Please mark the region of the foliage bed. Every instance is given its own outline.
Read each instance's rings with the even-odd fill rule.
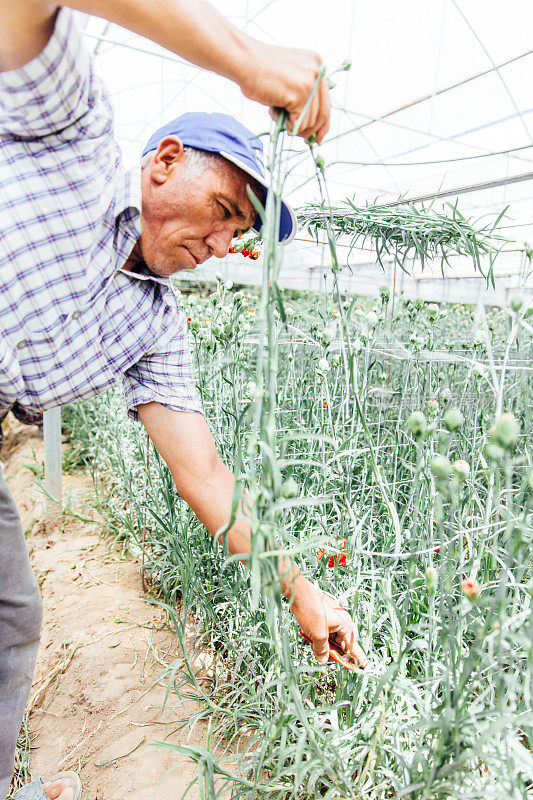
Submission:
[[[272,426],[276,429],[267,469],[254,414],[258,397],[257,362],[262,349],[260,296],[219,283],[210,294],[182,296],[200,391],[220,454],[249,488],[258,508],[268,508],[271,527],[305,572],[350,608],[371,664],[365,673],[351,674],[334,665],[320,666],[313,660],[267,569],[269,549],[258,550],[259,567],[250,570],[223,554],[178,496],[168,471],[152,447],[147,461],[145,433],[125,418],[120,391],[70,407],[64,419],[77,449],[103,480],[102,508],[113,534],[143,551],[147,580],[165,601],[179,637],[184,637],[186,610],[193,610],[198,620],[198,642],[223,657],[215,659],[211,681],[198,681],[191,666],[170,675],[169,711],[177,696],[202,695],[210,725],[210,751],[185,746],[176,754],[197,759],[203,797],[290,798],[522,798],[530,795],[533,777],[531,700],[533,649],[531,550],[533,483],[530,448],[532,423],[531,332],[525,308],[480,310],[397,300],[394,318],[387,288],[374,300],[336,296],[280,297],[282,313],[271,304],[271,341],[276,353]],[[254,530],[259,539],[265,532],[261,517]]]

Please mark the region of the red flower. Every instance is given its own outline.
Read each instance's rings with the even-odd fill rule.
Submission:
[[[230,245],[229,249],[229,253],[235,253],[236,251],[235,246],[231,245]]]
[[[348,554],[346,548],[346,540],[342,540],[341,553],[338,557],[334,555],[330,556],[327,562],[327,567],[331,569],[335,567],[336,564],[341,567],[347,566]],[[318,561],[322,559],[324,555],[323,549],[319,548],[317,552]]]
[[[347,564],[348,553],[347,550],[347,544],[345,538],[342,542],[341,551],[341,553],[338,559],[338,565],[341,566],[346,566]]]
[[[440,553],[441,549],[440,546],[436,546],[434,549],[434,553]]]
[[[192,320],[192,318],[188,317],[187,320],[187,321],[189,324]]]
[[[327,406],[327,401],[325,400],[323,400],[323,408],[326,408]]]
[[[476,579],[470,579],[462,581],[461,586],[462,591],[469,599],[474,600],[480,592],[480,585]]]
[[[246,248],[242,248],[244,249],[241,251],[243,256],[245,257],[248,256],[250,251]]]

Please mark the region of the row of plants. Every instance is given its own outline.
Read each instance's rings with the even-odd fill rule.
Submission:
[[[179,699],[191,696],[203,699],[203,710],[184,724],[191,729],[202,720],[209,721],[208,748],[174,746],[176,757],[196,760],[201,797],[292,798],[526,798],[533,778],[531,689],[533,673],[532,576],[531,572],[533,475],[529,446],[532,426],[531,332],[528,307],[518,294],[506,310],[397,301],[393,317],[389,286],[373,300],[342,296],[336,283],[328,296],[287,294],[276,285],[282,258],[274,237],[284,174],[280,121],[272,138],[269,167],[273,183],[266,210],[262,288],[255,293],[219,281],[210,292],[182,295],[199,389],[220,454],[236,473],[237,491],[246,490],[251,501],[252,553],[247,567],[218,546],[179,498],[169,472],[139,426],[126,419],[120,390],[70,407],[64,418],[78,455],[94,468],[100,507],[110,532],[139,553],[152,591],[166,607],[185,656],[185,667],[168,671],[169,694],[165,715],[170,731],[179,723]],[[334,664],[318,665],[300,635],[279,589],[275,543],[281,542],[307,575],[337,597],[351,613],[370,663],[366,671],[351,673]],[[187,616],[192,611],[197,622],[196,646],[214,654],[208,680],[199,678],[185,648]],[[335,255],[335,234],[325,196],[321,222]]]

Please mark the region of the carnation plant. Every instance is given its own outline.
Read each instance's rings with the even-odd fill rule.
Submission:
[[[183,651],[176,663],[162,670],[169,684],[160,745],[197,762],[200,795],[205,798],[346,798],[378,800],[389,798],[526,798],[531,787],[533,625],[531,572],[533,477],[530,449],[532,392],[530,315],[524,299],[503,310],[402,302],[392,318],[390,288],[374,300],[341,295],[335,241],[342,225],[357,231],[357,209],[348,209],[346,224],[330,207],[322,165],[316,167],[323,202],[313,210],[316,230],[324,229],[331,249],[330,292],[322,296],[282,292],[277,285],[282,253],[276,235],[284,174],[282,118],[271,136],[269,163],[272,187],[264,214],[263,271],[261,290],[234,289],[219,278],[209,294],[182,294],[204,407],[221,455],[236,470],[235,515],[242,490],[248,491],[253,551],[246,567],[215,543],[177,495],[170,473],[137,426],[125,419],[119,392],[71,407],[66,419],[73,438],[96,469],[101,511],[111,534],[139,555],[155,601],[164,604]],[[350,673],[336,664],[319,665],[300,636],[280,592],[276,556],[278,541],[325,590],[339,597],[351,614],[370,663],[365,672]],[[182,726],[186,732],[206,722],[206,747],[165,742],[165,735]],[[189,720],[180,720],[180,700],[199,698],[203,709]],[[407,217],[397,214],[394,232],[389,245],[400,241]],[[483,248],[484,232],[470,231],[471,254]],[[383,347],[386,328],[402,348]],[[207,672],[198,673],[197,652],[210,663]],[[190,612],[196,621],[194,649],[190,650]],[[457,230],[457,216],[450,215],[449,229]]]

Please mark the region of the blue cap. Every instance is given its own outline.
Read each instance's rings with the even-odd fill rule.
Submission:
[[[265,190],[263,198],[260,198],[264,206],[268,190],[268,185],[265,180],[265,171],[263,163],[263,150],[261,140],[231,116],[219,113],[191,112],[174,119],[154,132],[143,149],[142,156],[156,149],[166,136],[178,136],[185,146],[219,154],[255,179]],[[295,236],[297,229],[297,221],[293,209],[282,200],[279,234],[279,241],[288,244]],[[257,215],[251,230],[260,233],[262,225],[261,217]]]

